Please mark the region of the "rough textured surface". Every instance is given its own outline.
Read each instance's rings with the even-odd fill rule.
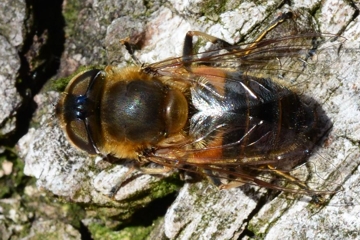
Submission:
[[[58,78],[72,74],[80,65],[133,64],[131,58],[117,41],[129,35],[138,48],[135,54],[142,63],[151,63],[181,54],[184,35],[189,30],[199,30],[232,42],[253,39],[265,25],[274,19],[279,13],[302,8],[313,13],[322,32],[341,35],[347,39],[339,54],[326,50],[319,57],[315,73],[300,86],[304,92],[318,101],[332,121],[334,126],[327,140],[310,160],[310,165],[316,172],[314,179],[316,186],[323,182],[331,189],[341,184],[340,191],[322,206],[308,202],[312,199],[282,193],[272,200],[268,198],[266,190],[248,186],[229,190],[218,190],[205,182],[187,183],[181,188],[176,199],[165,213],[153,218],[154,228],[143,230],[143,235],[122,226],[136,210],[175,191],[179,185],[174,176],[158,177],[135,174],[126,176],[128,166],[107,164],[100,159],[93,159],[70,146],[59,127],[52,108],[59,94],[54,92],[42,93],[35,97],[38,107],[33,126],[18,144],[21,155],[25,162],[24,173],[35,178],[37,186],[61,197],[65,202],[69,200],[85,204],[90,208],[81,217],[82,223],[88,227],[93,236],[136,236],[139,240],[149,235],[152,239],[165,236],[172,239],[232,239],[253,237],[270,239],[323,238],[357,238],[360,225],[359,179],[360,105],[360,65],[359,39],[360,26],[358,12],[349,1],[325,1],[310,3],[299,1],[290,6],[278,1],[259,3],[229,1],[223,5],[209,1],[195,1],[180,3],[171,0],[165,4],[157,2],[129,1],[120,6],[118,1],[102,1],[89,1],[77,4],[68,2],[64,3],[64,14],[67,21],[67,38],[58,73]],[[53,225],[65,230],[68,237],[79,237],[68,224],[43,221],[34,221],[31,231],[22,236],[32,236],[45,226]],[[123,177],[130,177],[112,199],[107,196],[118,182],[124,181]],[[32,216],[21,215],[13,221],[22,228]],[[41,191],[24,191],[25,196],[41,199]],[[5,229],[0,221],[0,231],[9,236],[21,230]],[[20,213],[21,209],[15,208],[12,212],[0,211],[8,219],[14,219],[12,213]],[[132,221],[137,223],[146,218],[147,214],[135,215]],[[119,226],[123,230],[121,234],[107,230]],[[48,219],[62,220],[54,215],[46,215]]]
[[[1,100],[0,109],[0,135],[5,135],[14,130],[16,122],[14,118],[15,112],[21,100],[21,98],[15,89],[16,76],[20,67],[20,60],[17,53],[17,48],[23,43],[23,27],[22,23],[25,18],[25,3],[22,1],[2,1],[0,4],[0,69],[0,96]]]

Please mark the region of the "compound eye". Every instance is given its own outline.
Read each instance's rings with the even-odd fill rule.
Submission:
[[[85,151],[90,154],[97,154],[98,152],[96,147],[94,143],[89,134],[84,121],[80,120],[74,120],[69,123],[66,127],[65,131],[67,136],[73,145],[84,151]]]
[[[99,77],[99,73],[101,73],[101,70],[97,69],[92,69],[84,72],[82,72],[73,77],[67,86],[65,90],[65,92],[69,95],[73,95],[77,96],[86,95],[87,92],[90,85],[93,85],[93,82]]]
[[[60,120],[61,125],[71,143],[82,150],[86,151],[90,154],[94,154],[98,153],[95,143],[96,142],[95,137],[97,126],[99,121],[95,111],[98,94],[102,91],[101,70],[97,69],[92,69],[81,73],[72,78],[65,90],[65,92],[56,107],[56,113]],[[92,88],[95,85],[100,87],[92,92]]]

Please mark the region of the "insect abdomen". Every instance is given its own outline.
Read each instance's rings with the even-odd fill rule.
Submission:
[[[315,144],[312,136],[323,134],[324,128],[319,126],[317,115],[313,106],[306,105],[300,96],[294,92],[268,79],[260,78],[244,75],[238,72],[232,72],[227,75],[224,85],[223,97],[217,96],[207,97],[217,91],[211,86],[196,88],[193,92],[193,101],[199,112],[193,116],[191,132],[199,138],[205,138],[206,146],[223,145],[211,156],[215,159],[226,158],[234,158],[242,162],[263,162],[292,158],[291,165],[287,164],[285,168],[290,169],[306,159]],[[221,114],[209,114],[206,109],[218,109]],[[196,156],[202,158],[202,152]],[[219,138],[223,139],[220,144]]]

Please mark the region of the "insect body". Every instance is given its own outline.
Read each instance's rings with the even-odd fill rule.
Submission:
[[[119,159],[134,159],[141,165],[152,162],[162,165],[167,169],[177,168],[231,181],[227,186],[237,186],[230,183],[248,182],[271,188],[292,191],[292,188],[277,185],[258,177],[262,173],[278,177],[288,183],[300,186],[306,194],[311,192],[304,183],[291,176],[289,171],[306,161],[314,147],[329,129],[329,120],[318,115],[317,105],[310,104],[295,92],[271,79],[268,75],[282,70],[279,63],[282,59],[294,57],[299,58],[304,54],[309,58],[309,50],[314,47],[311,43],[292,46],[288,42],[306,40],[313,43],[314,34],[306,34],[295,36],[287,36],[275,39],[264,39],[264,33],[254,43],[244,46],[232,45],[224,41],[200,32],[188,32],[185,39],[184,56],[148,65],[144,67],[132,67],[120,68],[108,66],[104,70],[94,69],[80,73],[72,79],[57,106],[57,112],[65,132],[72,143],[79,148],[91,154],[111,155]],[[205,39],[215,45],[211,50],[201,53],[193,53],[193,36]]]

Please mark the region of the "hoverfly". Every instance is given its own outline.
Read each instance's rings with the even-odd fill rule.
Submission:
[[[145,173],[156,174],[176,168],[210,177],[213,181],[225,188],[238,186],[244,183],[249,183],[273,189],[312,194],[316,193],[303,182],[291,175],[290,171],[305,162],[319,142],[331,129],[331,122],[321,111],[319,106],[294,90],[286,80],[286,73],[295,71],[286,70],[283,66],[285,61],[295,59],[303,68],[307,68],[307,62],[315,54],[318,42],[322,35],[314,33],[304,33],[273,38],[266,37],[273,29],[283,22],[293,17],[292,12],[282,15],[263,33],[252,44],[236,45],[201,32],[191,31],[186,34],[182,57],[170,59],[148,65],[119,68],[108,65],[104,70],[94,69],[84,71],[72,78],[56,108],[62,126],[69,140],[77,147],[91,154],[99,154],[103,156],[112,156],[118,159],[133,159]],[[196,53],[193,42],[194,36],[213,44],[207,51]],[[149,163],[155,163],[165,167],[162,169],[151,169],[143,167]],[[274,182],[274,178],[279,179],[284,185]],[[276,81],[270,76],[276,76],[280,79]]]

